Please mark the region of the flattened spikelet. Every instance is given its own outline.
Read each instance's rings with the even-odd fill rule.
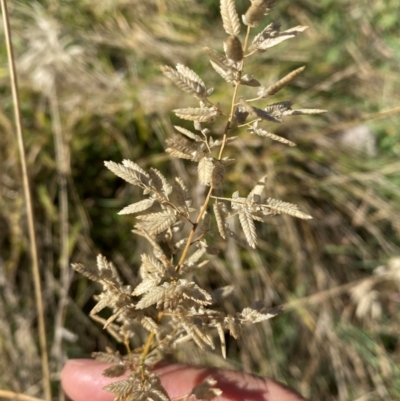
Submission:
[[[150,332],[157,333],[158,333],[160,329],[156,322],[150,317],[144,317],[140,322],[143,327]]]
[[[121,376],[126,372],[127,368],[124,364],[121,363],[121,364],[111,366],[103,371],[102,375],[106,377],[112,378]]]
[[[143,229],[148,232],[154,234],[158,234],[164,231],[176,222],[176,217],[173,213],[167,212],[162,213],[154,213],[136,217],[141,222],[137,224],[137,227]]]
[[[226,239],[226,221],[221,209],[220,203],[216,201],[213,206],[214,214],[216,220],[219,233],[223,239]]]
[[[210,62],[215,71],[226,81],[229,83],[234,83],[236,79],[236,75],[234,70],[232,68],[220,65],[212,60],[210,60]]]
[[[268,114],[272,115],[277,118],[284,116],[302,115],[307,114],[321,114],[326,112],[326,110],[320,109],[304,109],[292,110],[292,102],[288,101],[282,101],[273,104],[267,105],[264,109]]]
[[[323,109],[298,109],[296,110],[290,110],[285,112],[284,115],[292,116],[295,115],[307,115],[322,114],[327,112],[327,110]]]
[[[241,336],[241,327],[240,325],[234,317],[228,316],[229,317],[225,318],[225,324],[228,328],[231,336],[237,339]]]
[[[236,9],[234,0],[220,0],[220,7],[221,15],[223,23],[223,27],[228,35],[238,35],[240,32],[240,21]]]
[[[96,360],[103,362],[112,363],[118,362],[122,359],[118,351],[114,352],[108,350],[108,352],[93,352],[90,356]]]
[[[267,88],[260,88],[260,90],[257,94],[262,98],[264,98],[275,94],[297,77],[305,68],[305,66],[303,66],[291,72],[272,85]]]
[[[253,188],[250,192],[247,198],[247,200],[253,202],[255,197],[261,197],[265,187],[267,178],[267,175],[266,175],[262,177],[261,177]]]
[[[161,69],[165,76],[166,76],[182,90],[187,93],[191,94],[201,99],[207,96],[207,91],[203,81],[200,79],[196,73],[187,67],[181,64],[177,64],[176,70],[169,66],[163,65]]]
[[[239,38],[236,36],[229,36],[227,40],[224,43],[224,47],[226,55],[228,58],[236,62],[242,61],[243,57],[243,52],[242,45]]]
[[[122,165],[115,163],[111,161],[105,162],[105,166],[112,171],[115,175],[134,185],[142,186],[147,185],[148,179],[149,178],[148,174],[135,163],[128,160],[124,160]]]
[[[280,32],[280,24],[272,23],[267,26],[264,30],[255,37],[252,44],[251,49],[255,49],[260,52],[264,52],[266,50],[288,39],[296,37],[300,33],[304,31],[309,27],[305,26],[297,26],[286,31]]]
[[[272,198],[268,198],[267,201],[267,205],[270,210],[274,212],[279,214],[282,213],[286,214],[302,219],[312,219],[312,216],[306,214],[298,210],[298,206],[294,204],[288,202],[284,202],[280,200],[277,200]]]
[[[195,121],[200,122],[209,122],[215,120],[219,113],[218,109],[211,107],[205,107],[203,108],[194,108],[174,109],[173,111],[177,116],[185,120]]]
[[[239,220],[241,224],[244,233],[247,241],[250,246],[254,249],[256,248],[257,242],[257,235],[254,222],[252,217],[250,211],[245,208],[241,208],[239,211]]]
[[[242,76],[240,82],[241,84],[246,86],[257,87],[261,86],[260,82],[258,80],[254,79],[252,75],[248,74],[246,74]]]
[[[166,150],[167,153],[174,157],[186,159],[197,162],[204,156],[204,152],[202,148],[201,144],[193,142],[180,135],[173,135],[172,137],[167,139],[166,143],[168,146]]]
[[[151,255],[143,254],[141,256],[142,265],[141,268],[142,266],[141,272],[145,271],[147,275],[148,274],[156,274],[162,276],[165,272],[165,268],[163,264],[155,257]]]
[[[254,27],[258,26],[262,19],[264,15],[268,14],[271,10],[276,0],[252,0],[252,4],[243,17],[244,24],[249,26]]]
[[[114,304],[115,302],[115,298],[113,294],[106,294],[102,293],[101,295],[102,295],[100,299],[90,312],[90,315],[94,315],[98,313],[105,308],[110,306]]]
[[[131,393],[135,390],[135,384],[136,384],[133,380],[129,379],[125,380],[114,382],[104,387],[103,389],[110,392],[118,394],[121,398],[121,399],[125,398]]]
[[[190,299],[198,304],[204,305],[208,305],[212,303],[212,297],[210,294],[193,282],[189,282],[186,280],[180,280],[180,282],[184,290],[182,294],[184,298],[189,299]]]
[[[267,112],[266,111],[256,107],[250,106],[251,108],[251,114],[252,114],[263,120],[271,121],[273,122],[280,123],[283,121],[282,120]]]
[[[185,128],[178,126],[174,126],[175,129],[182,134],[193,140],[197,142],[204,142],[204,138],[199,135],[196,134]]]
[[[176,199],[177,205],[180,209],[182,209],[187,213],[189,213],[189,209],[192,203],[192,198],[191,200],[190,194],[186,186],[183,181],[180,177],[176,177],[175,182],[173,186],[174,190],[174,194]]]
[[[225,168],[225,167],[222,161],[216,159],[212,159],[213,167],[211,178],[211,186],[214,188],[218,188],[222,183],[224,178]]]
[[[213,173],[214,167],[213,158],[211,157],[203,157],[200,161],[198,165],[198,176],[200,184],[208,186],[211,184],[212,180]]]
[[[161,277],[148,277],[138,284],[132,293],[132,295],[137,296],[139,296],[150,291],[154,288],[158,286],[161,281]]]
[[[140,201],[130,205],[121,210],[118,214],[122,215],[125,214],[131,214],[140,212],[146,210],[151,207],[154,203],[155,199],[146,199],[141,201]]]
[[[215,387],[216,383],[217,383],[215,379],[209,378],[192,388],[191,395],[194,395],[197,400],[207,400],[221,395],[223,391]]]
[[[162,173],[158,170],[154,168],[151,168],[149,172],[149,174],[151,179],[151,183],[150,183],[155,189],[158,193],[160,193],[165,196],[166,199],[168,199],[168,195],[172,192],[172,187]]]
[[[212,49],[208,47],[204,47],[203,49],[210,57],[214,62],[221,66],[223,66],[227,68],[231,68],[236,70],[237,72],[237,69],[232,60],[227,59],[226,57],[213,49]]]
[[[100,272],[97,268],[98,267],[87,267],[79,263],[75,264],[72,264],[73,269],[88,278],[93,281],[99,281],[103,278]]]
[[[274,317],[280,313],[282,309],[278,307],[269,309],[265,308],[263,302],[258,302],[252,307],[247,307],[243,309],[240,315],[241,319],[243,323],[257,323],[263,321],[268,320]]]
[[[275,141],[286,144],[290,146],[295,146],[297,145],[293,142],[287,139],[274,134],[259,128],[251,128],[246,131],[253,135],[254,133],[260,136],[269,138]]]
[[[153,288],[152,290],[144,295],[136,305],[136,309],[144,309],[150,306],[158,303],[164,300],[166,294],[168,290],[169,285],[168,283],[164,283],[164,285]]]

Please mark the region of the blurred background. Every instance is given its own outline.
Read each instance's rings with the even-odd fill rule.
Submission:
[[[315,219],[302,222],[286,215],[275,217],[269,224],[258,227],[260,249],[254,253],[229,242],[198,281],[212,287],[233,283],[237,286],[230,308],[239,310],[259,298],[273,306],[285,304],[285,311],[275,319],[244,331],[242,340],[227,339],[228,359],[189,347],[177,352],[177,359],[250,372],[280,380],[314,400],[337,401],[400,400],[400,73],[400,6],[398,0],[280,0],[265,22],[280,22],[283,30],[298,25],[310,26],[304,33],[273,48],[254,59],[247,70],[267,86],[303,64],[307,69],[288,87],[280,92],[273,101],[292,100],[295,108],[328,108],[328,115],[294,117],[271,131],[297,142],[296,149],[245,135],[230,151],[240,157],[227,174],[226,197],[237,189],[244,195],[263,174],[268,174],[266,195],[297,204]],[[115,263],[126,283],[137,283],[137,271],[145,244],[132,236],[133,217],[116,215],[118,211],[141,195],[105,169],[104,160],[132,159],[142,167],[156,167],[172,178],[178,174],[192,183],[197,194],[195,170],[189,163],[169,159],[164,152],[164,142],[176,120],[170,110],[196,103],[170,84],[161,74],[158,65],[183,63],[198,72],[208,86],[215,86],[213,101],[229,102],[232,91],[210,67],[202,46],[222,51],[223,32],[217,0],[106,0],[28,1],[9,2],[20,89],[22,112],[39,247],[54,393],[58,394],[59,373],[66,358],[85,357],[106,347],[121,348],[88,316],[97,286],[71,271],[70,262],[92,265],[99,251]],[[0,387],[40,397],[41,376],[37,326],[25,210],[14,125],[5,47],[1,47],[0,81]],[[248,8],[249,0],[236,1],[240,14]]]

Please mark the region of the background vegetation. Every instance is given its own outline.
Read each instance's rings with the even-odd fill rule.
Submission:
[[[270,18],[281,23],[284,29],[300,24],[310,26],[302,36],[269,50],[254,68],[254,75],[266,85],[303,64],[308,68],[281,96],[281,100],[294,100],[296,106],[327,109],[331,112],[322,117],[290,119],[276,132],[295,140],[299,146],[293,149],[256,139],[236,141],[243,157],[229,173],[229,180],[250,177],[242,191],[250,188],[256,179],[267,172],[270,196],[298,204],[315,219],[302,222],[287,216],[278,216],[261,234],[260,253],[248,252],[230,242],[222,258],[213,260],[214,274],[201,278],[212,286],[221,281],[237,283],[236,302],[244,305],[257,298],[268,299],[272,306],[286,304],[285,313],[244,335],[239,344],[228,339],[228,361],[212,353],[201,355],[192,347],[180,352],[177,358],[257,373],[282,381],[315,400],[400,400],[400,180],[399,143],[400,79],[399,5],[397,0],[304,0],[298,1],[280,0]],[[136,193],[104,168],[103,161],[130,158],[143,167],[153,165],[167,174],[190,174],[186,165],[159,155],[172,128],[170,110],[186,104],[187,100],[160,75],[159,64],[183,62],[201,74],[207,84],[216,84],[215,99],[225,101],[224,89],[201,50],[203,45],[222,48],[222,33],[217,0],[105,0],[101,2],[86,0],[17,1],[9,5],[19,74],[23,118],[36,221],[55,392],[60,370],[66,358],[89,356],[92,351],[116,346],[87,315],[96,289],[83,278],[72,274],[70,261],[93,264],[98,251],[114,261],[125,280],[132,282],[144,244],[134,241],[131,232],[133,219],[115,213],[134,199]],[[24,204],[15,136],[5,48],[1,46],[0,175],[0,388],[40,396],[40,366]],[[238,1],[239,12],[247,7],[248,0]]]

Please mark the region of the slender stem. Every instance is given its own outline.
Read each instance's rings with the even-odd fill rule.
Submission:
[[[59,213],[60,241],[60,257],[59,261],[60,271],[60,282],[63,289],[55,316],[54,333],[54,339],[51,351],[52,358],[56,358],[57,368],[60,372],[63,364],[62,329],[64,325],[68,300],[68,291],[70,284],[69,242],[69,219],[67,178],[69,170],[69,162],[68,151],[63,136],[60,114],[59,109],[57,92],[55,83],[53,83],[49,98],[51,113],[52,128],[53,132],[55,149],[58,180],[58,193],[60,206]],[[60,387],[58,399],[64,401],[65,397],[64,393]]]
[[[207,196],[205,200],[195,223],[190,233],[184,249],[182,253],[181,257],[176,268],[176,271],[179,272],[185,260],[191,244],[195,233],[198,226],[208,206],[209,201],[212,193],[213,188],[211,187],[210,186]]]
[[[218,157],[218,160],[221,160],[223,152],[225,147],[229,129],[233,118],[236,103],[236,99],[238,91],[240,84],[241,76],[243,71],[244,63],[244,58],[241,62],[241,64],[237,80],[235,86],[233,96],[232,98],[231,109],[228,121],[225,128],[221,146]],[[250,34],[251,27],[249,26],[248,25],[245,40],[243,47],[243,53],[246,51]]]
[[[24,193],[26,204],[29,236],[30,238],[30,250],[32,261],[32,271],[38,321],[39,338],[40,344],[44,393],[46,401],[51,401],[51,392],[50,373],[47,348],[46,332],[44,314],[44,307],[42,297],[37,247],[33,214],[33,209],[27,167],[24,142],[22,131],[22,125],[18,87],[18,82],[16,73],[8,11],[6,0],[0,0],[1,4],[7,50],[14,109],[17,139],[20,156]]]
[[[250,37],[251,25],[250,27],[248,24],[247,29],[245,40],[243,47],[243,53],[245,53],[247,49],[249,37]]]
[[[26,395],[27,394],[16,393],[11,391],[5,390],[0,390],[0,395],[1,399],[9,399],[13,401],[42,401],[44,400],[35,397]]]
[[[150,351],[153,340],[155,336],[155,332],[151,332],[147,339],[146,343],[142,352],[140,360],[140,366],[142,366],[147,356]],[[160,322],[163,316],[163,312],[159,312],[157,317],[157,321]]]

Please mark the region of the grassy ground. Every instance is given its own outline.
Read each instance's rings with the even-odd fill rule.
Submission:
[[[214,260],[212,274],[199,278],[206,283],[235,282],[238,288],[233,304],[244,305],[257,298],[267,299],[271,305],[286,304],[285,314],[244,334],[244,342],[229,341],[227,362],[211,353],[203,357],[193,348],[179,352],[180,360],[205,362],[267,375],[289,384],[314,400],[400,400],[400,345],[399,341],[400,263],[400,179],[399,146],[400,77],[398,70],[400,51],[398,0],[332,0],[291,2],[281,0],[270,17],[286,28],[300,24],[310,26],[303,36],[265,52],[253,73],[267,84],[302,64],[308,68],[277,100],[294,100],[296,106],[328,109],[330,113],[321,118],[289,120],[276,132],[296,141],[299,147],[287,149],[246,136],[236,143],[243,157],[229,172],[229,180],[234,181],[245,172],[253,180],[243,184],[243,193],[259,175],[267,173],[269,196],[296,203],[315,217],[312,221],[299,222],[287,217],[278,217],[264,229],[259,253],[247,252],[229,242],[224,259]],[[65,358],[84,356],[113,343],[87,315],[96,289],[79,276],[72,276],[69,261],[91,264],[99,251],[115,262],[126,281],[133,281],[144,244],[135,241],[130,232],[134,220],[115,213],[138,195],[104,169],[103,161],[130,158],[143,167],[150,165],[171,173],[178,171],[186,173],[186,165],[159,156],[165,137],[171,133],[170,110],[186,104],[187,99],[165,82],[159,71],[158,64],[182,62],[201,72],[205,81],[216,85],[215,99],[223,101],[226,97],[200,48],[205,45],[221,48],[222,38],[216,1],[172,0],[90,2],[85,0],[24,2],[10,4],[20,83],[23,118],[34,202],[48,327],[49,347],[55,384]],[[0,68],[2,107],[0,111],[0,383],[0,387],[40,396],[40,375],[34,301],[31,278],[23,195],[14,133],[8,71]],[[60,175],[66,173],[66,187],[60,190]],[[4,67],[7,59],[3,48],[0,53]],[[243,11],[248,1],[237,1]],[[68,208],[60,207],[66,195]],[[62,300],[68,290],[67,308]]]

